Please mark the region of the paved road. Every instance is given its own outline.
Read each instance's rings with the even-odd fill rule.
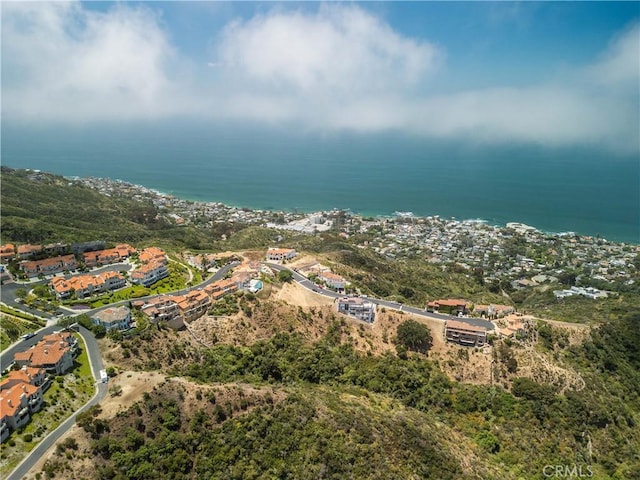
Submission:
[[[96,392],[92,398],[82,407],[69,417],[52,432],[42,440],[38,444],[29,454],[6,478],[6,480],[19,480],[29,472],[34,466],[37,461],[74,425],[75,421],[76,415],[83,412],[92,406],[97,404],[105,398],[108,390],[108,385],[100,382],[100,370],[104,368],[99,348],[94,336],[91,332],[81,326],[79,332],[83,339],[90,363],[93,376],[96,381]],[[41,338],[45,331],[49,330],[53,331],[57,328],[54,326],[39,330],[37,337]]]
[[[8,306],[19,309],[31,314],[45,318],[49,318],[53,315],[29,307],[16,301],[16,297],[15,292],[22,287],[28,291],[39,285],[47,285],[53,277],[49,275],[46,279],[26,282],[17,282],[10,280],[3,283],[0,292],[0,300]],[[97,274],[108,271],[128,271],[133,267],[129,264],[118,263],[93,270],[87,273],[93,274]],[[84,275],[85,273],[72,274],[64,275],[64,278],[69,278],[80,275]]]
[[[471,325],[484,327],[489,331],[494,330],[495,326],[490,321],[477,318],[456,317],[456,316],[434,313],[416,307],[410,306],[397,302],[363,296],[362,298],[375,304],[384,307],[442,321],[450,320],[454,319]],[[319,294],[332,298],[338,298],[346,296],[327,289],[318,288],[316,284],[297,272],[283,265],[271,263],[265,263],[276,271],[287,270],[291,272],[295,281],[302,286]]]
[[[79,332],[83,339],[90,363],[92,372],[97,386],[95,395],[87,403],[68,418],[58,427],[39,443],[29,454],[9,475],[5,480],[18,480],[27,474],[39,459],[74,425],[76,416],[104,399],[108,390],[108,386],[100,381],[100,370],[104,368],[99,347],[92,333],[80,325]],[[15,343],[0,353],[0,365],[3,371],[13,360],[15,353],[26,350],[38,342],[46,335],[60,329],[56,324],[38,330],[35,336],[27,340],[21,340]],[[240,262],[234,262],[221,268],[212,276],[197,286],[171,293],[178,295],[184,294],[192,290],[201,288],[225,277],[231,268],[237,266]],[[14,300],[14,290],[23,286],[19,284],[13,284],[18,285],[6,292],[3,285],[2,302],[9,303],[4,300]],[[96,309],[80,311],[76,314],[91,313],[116,305],[129,303],[128,300],[105,306]],[[15,307],[24,310],[26,306],[12,302]],[[152,298],[159,295],[146,296],[135,300]],[[31,286],[47,282],[45,281],[30,284]],[[46,316],[41,312],[37,312],[41,316]]]

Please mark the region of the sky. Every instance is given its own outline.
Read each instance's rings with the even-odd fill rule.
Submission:
[[[97,125],[124,122],[196,121],[206,123],[244,122],[328,134],[346,131],[363,133],[400,132],[415,136],[493,145],[517,142],[533,143],[551,147],[594,147],[613,154],[636,155],[640,152],[640,2],[302,2],[2,2],[2,122],[9,125]]]

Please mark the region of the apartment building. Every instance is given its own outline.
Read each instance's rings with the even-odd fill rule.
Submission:
[[[124,287],[127,284],[125,278],[117,272],[110,271],[95,275],[82,275],[69,278],[56,277],[51,280],[49,285],[58,298],[63,299],[70,297],[75,292],[77,298],[81,299],[94,294],[113,290]]]
[[[446,340],[466,346],[481,346],[485,344],[487,340],[487,329],[483,327],[456,320],[448,320],[445,324],[445,336]]]
[[[77,263],[73,254],[66,255],[34,261],[25,261],[21,262],[20,266],[24,273],[29,277],[35,277],[39,275],[49,275],[61,272],[67,270],[75,270],[77,267]]]
[[[153,262],[144,264],[130,274],[132,283],[141,285],[148,287],[169,275],[168,269],[165,263],[153,261]]]

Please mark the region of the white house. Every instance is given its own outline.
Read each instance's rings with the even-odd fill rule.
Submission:
[[[107,331],[114,329],[123,330],[129,328],[131,320],[131,312],[127,307],[122,306],[118,307],[111,307],[100,311],[93,314],[92,319],[93,323],[97,325],[101,325],[105,327]]]

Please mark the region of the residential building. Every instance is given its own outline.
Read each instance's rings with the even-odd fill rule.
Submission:
[[[507,305],[492,304],[486,305],[478,304],[474,306],[473,311],[474,315],[477,316],[484,317],[492,319],[501,318],[507,315],[511,314],[515,312],[515,307]]]
[[[135,248],[127,244],[120,244],[113,248],[96,251],[84,252],[83,257],[85,265],[89,267],[93,267],[101,265],[106,265],[123,261],[127,259],[132,254],[136,252]]]
[[[446,299],[442,300],[437,300],[427,303],[427,311],[432,312],[436,312],[452,314],[456,315],[463,314],[465,315],[469,313],[469,304],[465,300],[453,299]]]
[[[40,275],[49,275],[61,272],[65,270],[74,270],[78,267],[75,258],[71,253],[70,255],[61,256],[34,261],[23,261],[20,265],[24,273],[29,277],[34,277]]]
[[[39,390],[38,387],[27,388],[26,384],[21,384],[0,392],[0,407],[2,414],[2,423],[11,429],[10,430],[15,431],[23,427],[28,423],[30,419],[29,398],[34,396],[35,392],[32,389]],[[3,432],[4,440],[9,436]],[[26,389],[20,388],[24,385]]]
[[[0,262],[5,264],[7,263],[16,256],[16,250],[14,244],[7,244],[0,246]]]
[[[527,326],[527,322],[529,322],[532,317],[523,317],[519,315],[513,314],[505,317],[497,322],[498,329],[497,330],[500,335],[507,337],[512,337],[521,334],[525,333]]]
[[[193,290],[184,295],[176,296],[171,296],[171,299],[177,303],[179,310],[184,321],[189,322],[194,320],[205,314],[211,304],[211,300],[206,292],[202,290]]]
[[[179,329],[184,327],[184,321],[177,303],[169,296],[160,296],[150,299],[141,305],[141,309],[144,314],[148,316],[151,321],[155,323],[162,321],[167,323],[172,328]]]
[[[64,299],[69,297],[75,292],[77,298],[81,299],[97,293],[114,290],[126,286],[126,279],[118,272],[109,271],[96,275],[82,275],[69,278],[55,277],[48,283],[58,298]]]
[[[92,322],[96,325],[102,325],[107,331],[115,329],[118,330],[124,330],[129,328],[131,321],[131,312],[127,307],[123,306],[111,307],[97,312],[92,315]]]
[[[337,299],[337,311],[345,314],[370,323],[374,321],[375,315],[375,304],[358,297],[344,297]]]
[[[75,255],[79,255],[83,253],[88,251],[103,250],[106,244],[104,241],[98,240],[97,241],[93,241],[80,243],[76,243],[71,245],[71,250]]]
[[[221,298],[227,294],[236,292],[238,290],[238,286],[237,282],[233,279],[222,279],[204,287],[203,290],[209,295],[212,300],[217,300]]]
[[[9,372],[5,379],[0,382],[0,391],[8,389],[18,384],[23,383],[29,384],[35,386],[42,386],[46,380],[47,376],[45,370],[42,368],[29,367],[25,365],[19,370],[13,370]]]
[[[290,260],[294,258],[297,254],[295,250],[296,249],[278,248],[272,247],[267,250],[266,259],[269,261],[277,261],[275,262]]]
[[[19,245],[17,248],[17,253],[21,260],[27,259],[33,257],[37,253],[41,252],[44,248],[40,245],[33,245],[28,244],[24,245]]]
[[[60,375],[73,367],[73,357],[77,349],[77,340],[69,333],[56,333],[45,336],[38,344],[26,351],[19,352],[14,355],[14,360],[18,365],[38,368],[42,368],[49,373]]]
[[[487,329],[484,327],[473,325],[469,323],[456,320],[448,320],[445,324],[445,336],[446,340],[467,346],[481,346],[485,344],[487,339]]]
[[[325,271],[317,274],[317,278],[331,288],[341,292],[346,288],[347,282],[344,278],[336,274],[329,271]]]
[[[140,252],[138,257],[141,263],[150,263],[154,262],[166,265],[168,261],[166,254],[162,249],[155,247],[150,247],[145,249]]]
[[[150,263],[144,264],[131,273],[131,282],[135,284],[139,284],[147,287],[168,276],[169,272],[165,263],[164,263],[154,261]]]

